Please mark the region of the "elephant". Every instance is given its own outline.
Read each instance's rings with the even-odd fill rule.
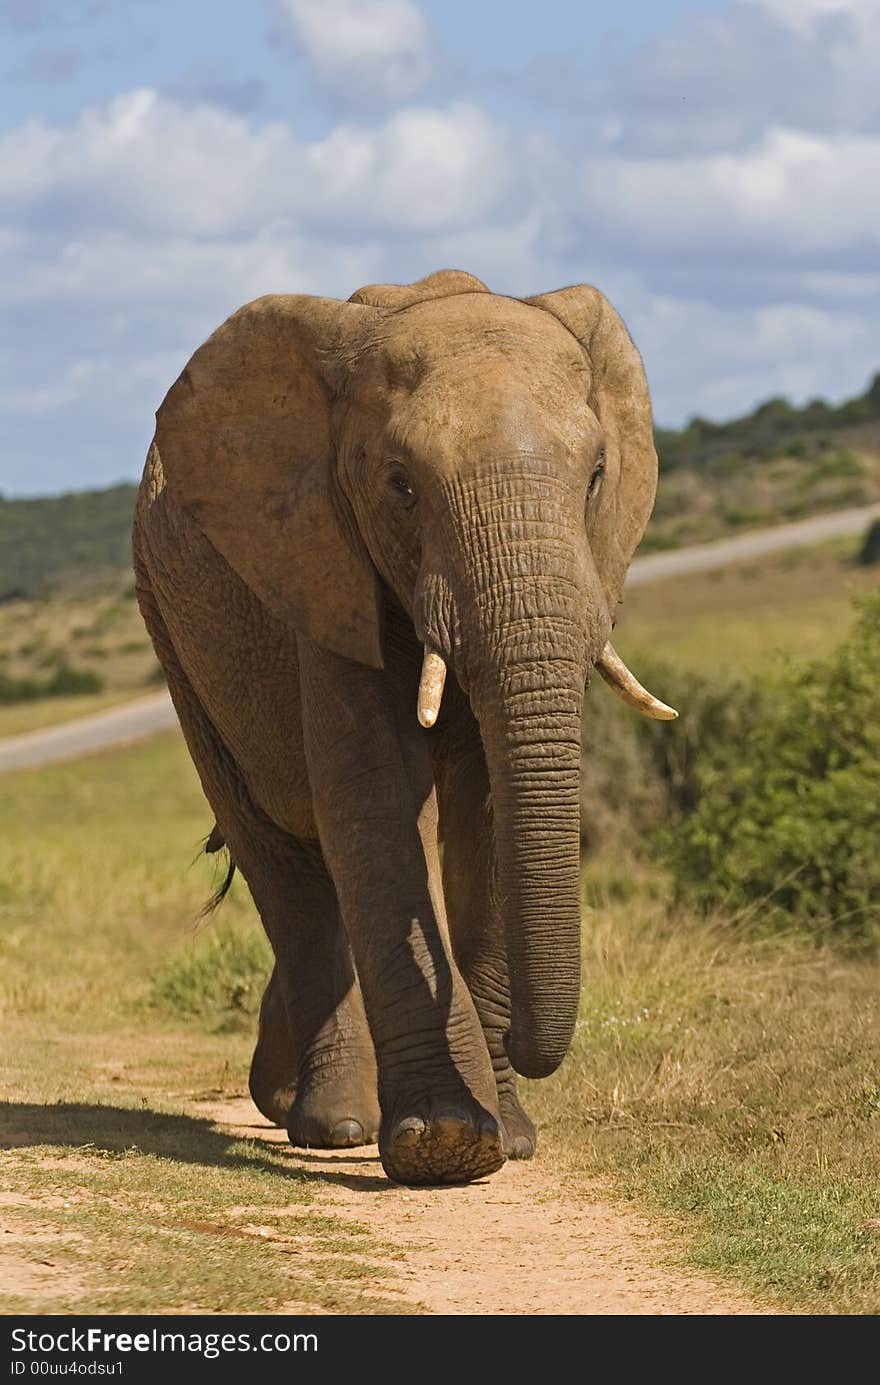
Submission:
[[[620,317],[599,290],[583,284],[523,299],[496,294],[468,273],[446,269],[410,285],[368,285],[345,301],[310,295],[266,295],[237,310],[195,353],[160,405],[136,506],[132,539],[137,597],[216,825],[209,846],[225,844],[250,891],[274,951],[274,969],[262,1002],[249,1086],[257,1107],[299,1147],[340,1148],[375,1142],[388,1178],[412,1185],[466,1183],[536,1151],[536,1128],[519,1100],[516,1077],[544,1078],[560,1065],[573,1037],[580,992],[579,786],[583,700],[594,667],[638,710],[662,719],[676,715],[639,684],[609,644],[628,567],[653,507],[657,478],[650,398],[641,359]]]

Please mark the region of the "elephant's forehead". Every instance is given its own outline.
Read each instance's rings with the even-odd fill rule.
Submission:
[[[520,365],[526,369],[582,375],[588,368],[583,349],[569,331],[551,314],[517,300],[484,293],[473,293],[424,302],[388,316],[375,336],[373,356],[394,384],[415,389],[428,375],[443,376],[451,372],[472,373],[476,365],[487,379]]]
[[[365,357],[362,384],[369,391],[380,389],[386,400],[390,430],[403,446],[417,452],[445,453],[452,462],[479,446],[546,451],[575,445],[596,422],[587,404],[590,387],[590,366],[577,340],[553,316],[518,302],[482,293],[418,305],[391,317]]]

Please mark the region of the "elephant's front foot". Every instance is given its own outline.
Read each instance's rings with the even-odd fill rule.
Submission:
[[[254,1103],[265,1118],[277,1126],[284,1126],[294,1100],[298,1057],[288,1022],[276,967],[266,988],[261,1007],[259,1021],[259,1034],[249,1073],[249,1089]]]
[[[380,1115],[375,1086],[375,1069],[371,1055],[362,1062],[350,1061],[342,1071],[334,1074],[323,1071],[301,1073],[294,1100],[287,1117],[288,1136],[292,1145],[304,1148],[346,1148],[374,1143],[378,1135]]]
[[[404,1115],[405,1103],[398,1105],[396,1114],[381,1126],[379,1140],[379,1150],[383,1166],[390,1179],[408,1185],[463,1184],[496,1172],[505,1161],[500,1127],[496,1118],[471,1098],[445,1104],[436,1100],[415,1104]]]
[[[537,1145],[537,1133],[535,1125],[520,1103],[515,1089],[508,1091],[499,1091],[499,1100],[502,1128],[502,1147],[506,1158],[510,1160],[519,1160],[530,1159],[534,1156]]]

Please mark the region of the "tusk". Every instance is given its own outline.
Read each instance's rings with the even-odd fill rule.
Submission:
[[[601,675],[611,688],[630,706],[644,715],[657,720],[672,720],[678,718],[679,712],[658,700],[641,685],[615,651],[609,641],[605,646],[596,666]]]
[[[418,696],[418,718],[421,725],[427,729],[435,724],[440,710],[447,670],[442,656],[425,646],[424,657]]]

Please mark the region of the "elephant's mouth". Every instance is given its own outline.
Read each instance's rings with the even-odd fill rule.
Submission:
[[[678,712],[654,696],[643,686],[608,642],[596,663],[596,668],[609,686],[625,703],[646,717],[661,721],[677,719]],[[440,711],[447,670],[443,656],[426,644],[417,702],[418,720],[424,728],[431,728],[436,722]]]

